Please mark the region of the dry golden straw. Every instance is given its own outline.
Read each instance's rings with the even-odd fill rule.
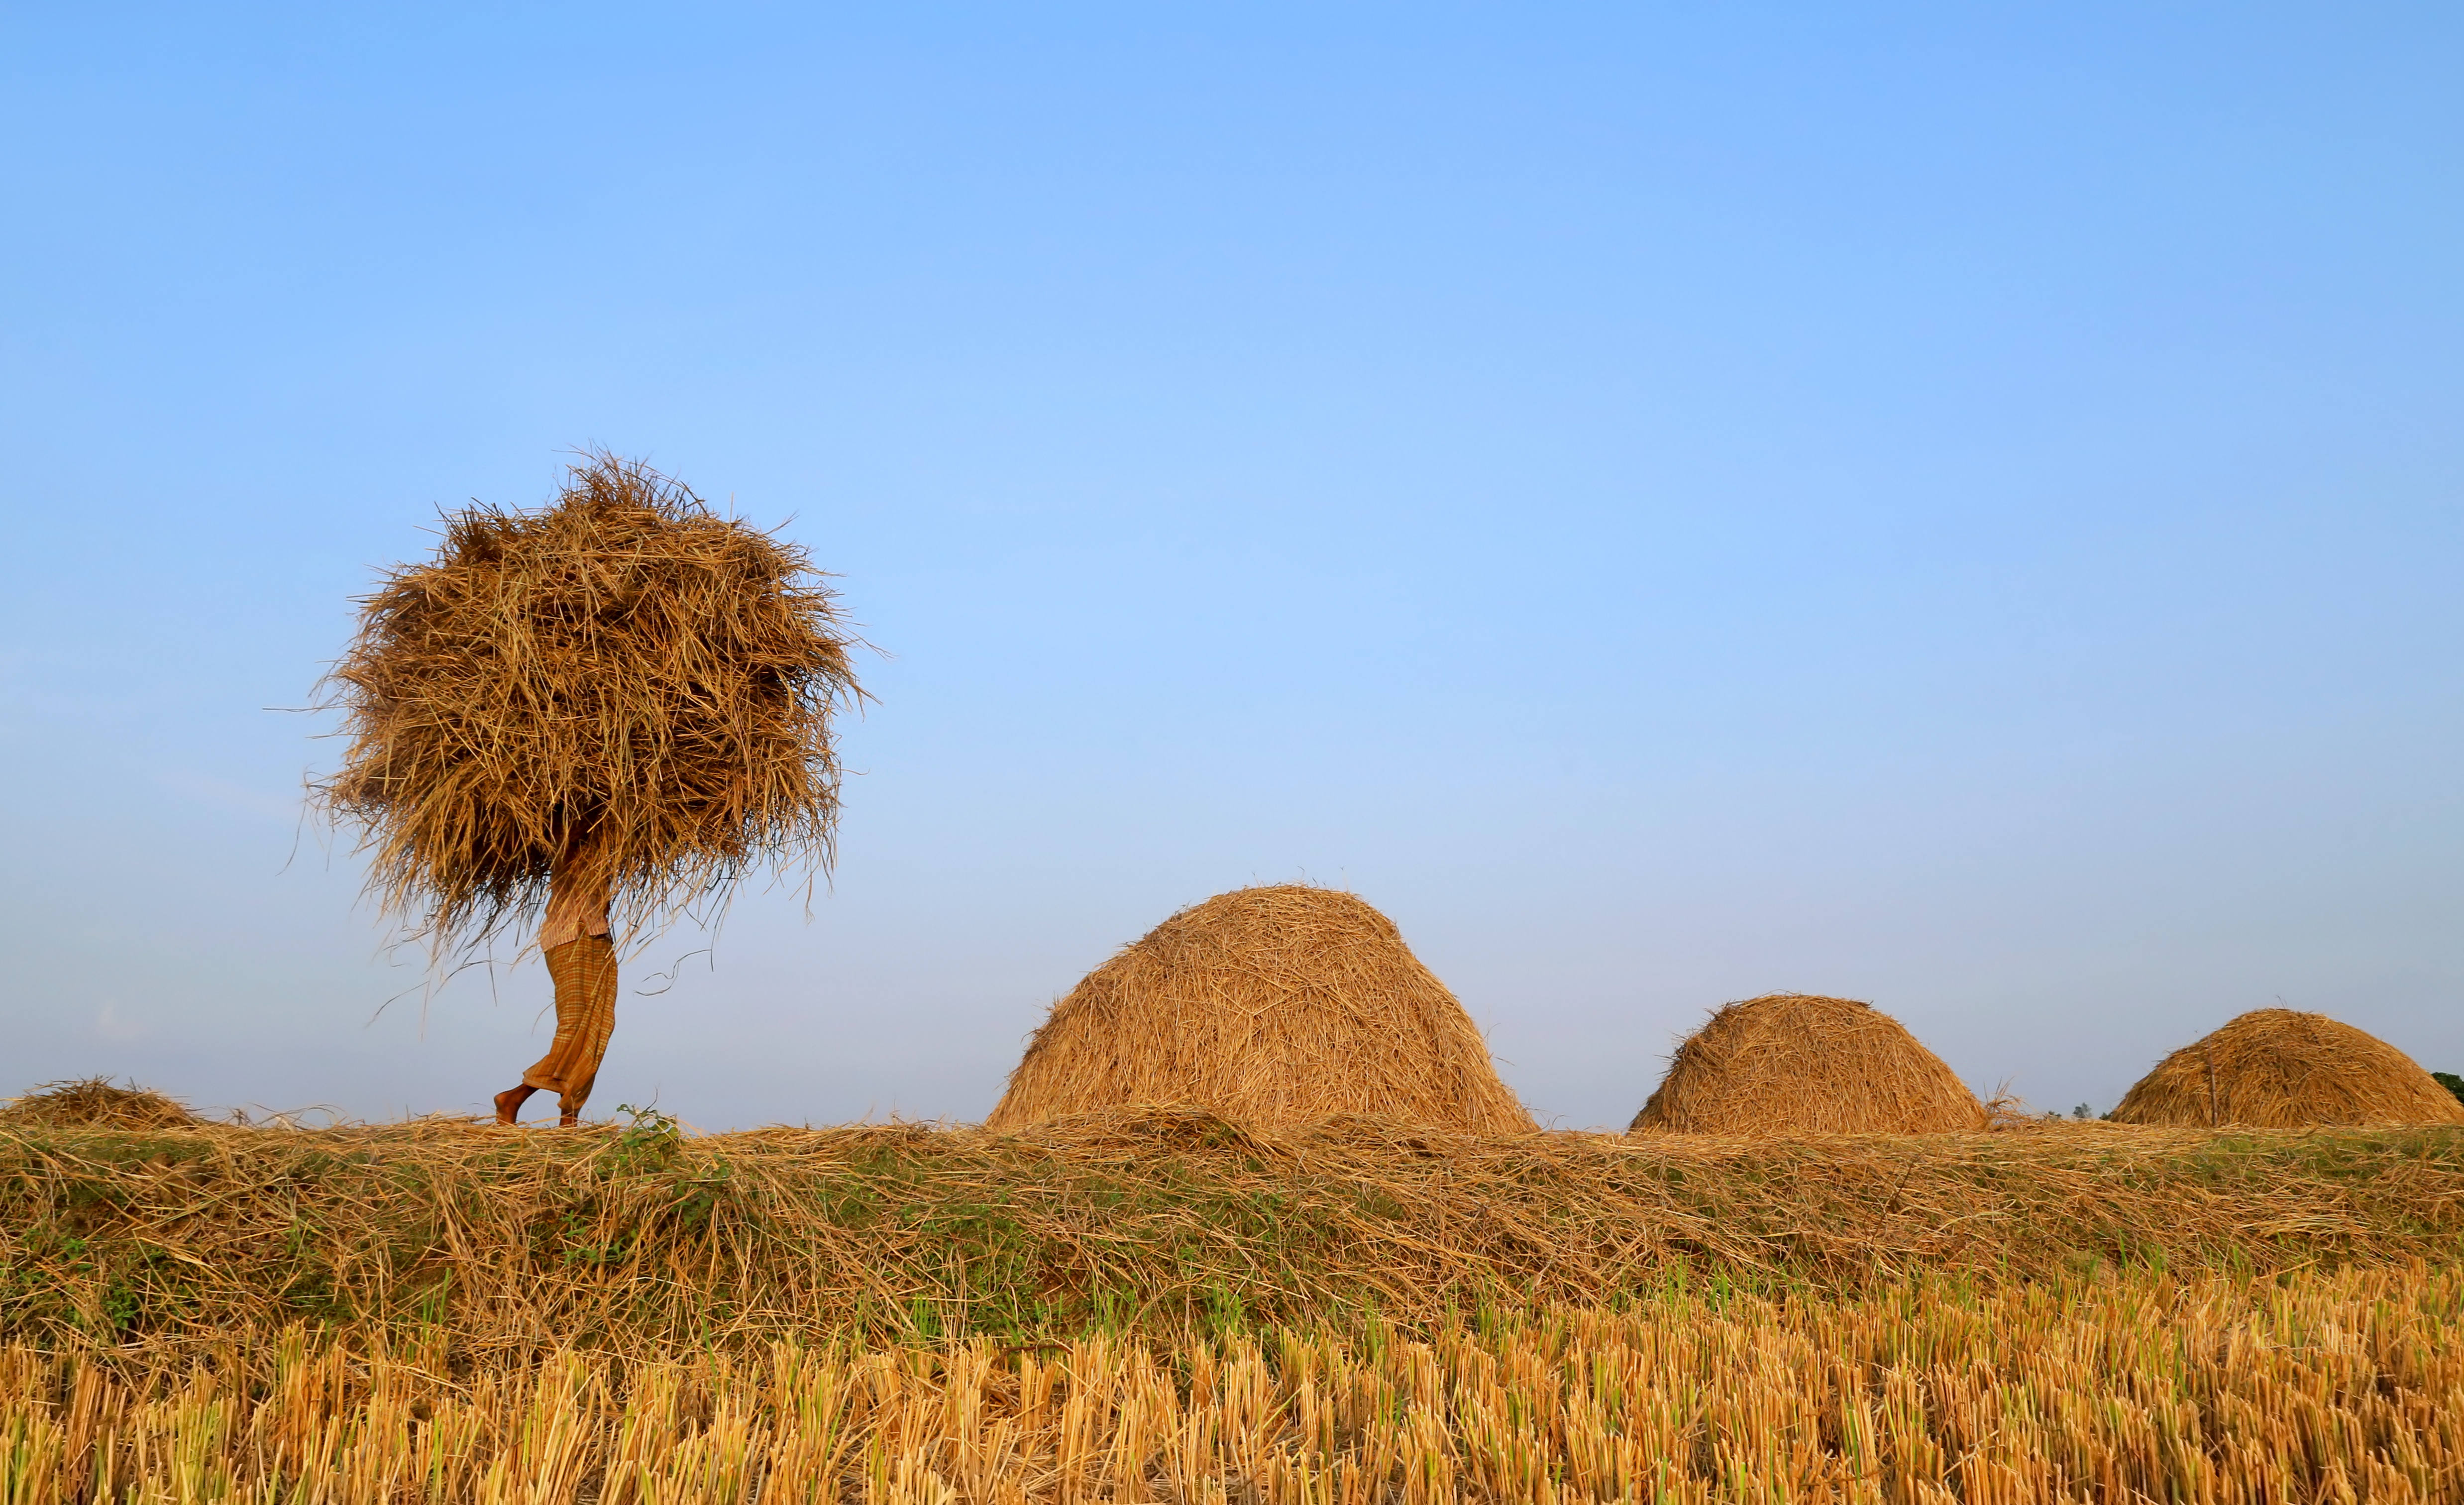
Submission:
[[[1776,994],[1725,1005],[1676,1051],[1665,1076],[1633,1121],[1630,1130],[1731,1134],[1877,1133],[1924,1134],[1976,1130],[1986,1126],[1986,1109],[1948,1068],[1896,1021],[1862,1002],[1811,995]]]
[[[1353,895],[1300,884],[1235,890],[1177,913],[1082,980],[1037,1030],[986,1127],[1014,1128],[1076,1115],[1139,1105],[1191,1106],[1256,1128],[1297,1126],[1353,1113],[1468,1132],[1506,1133],[1533,1128],[1529,1116],[1495,1073],[1484,1039],[1458,1001],[1413,955],[1391,920]]]
[[[2170,1053],[2127,1093],[2113,1114],[2115,1121],[2130,1124],[2275,1127],[2464,1124],[2464,1104],[2402,1051],[2364,1031],[2317,1013],[2270,1007],[2242,1014],[2197,1042]]]
[[[2166,1129],[2087,1124],[1945,1136],[1461,1135],[1355,1118],[1274,1136],[1196,1114],[1151,1111],[1082,1116],[1017,1134],[889,1125],[684,1137],[608,1126],[515,1136],[457,1120],[285,1131],[212,1124],[147,1132],[0,1126],[0,1340],[108,1351],[210,1346],[223,1335],[303,1318],[363,1333],[439,1327],[460,1353],[496,1364],[543,1348],[586,1347],[639,1357],[797,1338],[815,1343],[973,1335],[1043,1341],[1113,1326],[1163,1336],[1376,1314],[1427,1329],[1485,1310],[1639,1301],[1669,1287],[1856,1291],[1936,1273],[1989,1284],[2059,1280],[2087,1270],[2266,1273],[2414,1259],[2464,1265],[2464,1132],[2452,1128],[2321,1131]]]
[[[868,1351],[790,1343],[639,1362],[559,1350],[513,1366],[470,1368],[434,1334],[362,1350],[281,1329],[236,1330],[200,1361],[60,1357],[23,1347],[0,1350],[0,1498],[16,1505],[84,1501],[592,1502],[861,1502],[865,1505],[1407,1505],[1792,1501],[1814,1505],[2037,1505],[2042,1502],[2433,1505],[2464,1494],[2464,1346],[2453,1341],[2464,1273],[2419,1265],[2260,1280],[2152,1276],[1983,1293],[1925,1284],[1844,1301],[1664,1294],[1627,1313],[1535,1308],[1473,1330],[1280,1329],[1159,1345],[1108,1334],[1034,1346],[975,1340]]]
[[[863,698],[848,657],[857,645],[828,587],[802,549],[713,512],[685,486],[640,464],[602,453],[584,456],[551,507],[530,512],[478,504],[450,515],[434,559],[395,570],[363,604],[360,635],[330,675],[350,745],[342,765],[319,790],[337,818],[360,826],[374,855],[369,889],[391,910],[423,919],[433,943],[481,940],[545,908],[551,886],[611,899],[625,929],[668,918],[765,861],[828,867],[842,780],[831,735],[833,713]]]
[[[96,1077],[49,1083],[0,1107],[0,1125],[15,1128],[87,1128],[146,1130],[195,1126],[203,1122],[183,1104],[163,1094],[137,1086],[115,1086],[107,1078]]]

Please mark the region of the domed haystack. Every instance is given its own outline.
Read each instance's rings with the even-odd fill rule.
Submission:
[[[162,1094],[137,1086],[117,1087],[104,1077],[49,1083],[0,1107],[0,1126],[33,1128],[98,1128],[140,1131],[196,1126],[200,1121],[186,1106]]]
[[[2317,1013],[2269,1007],[2245,1013],[2200,1040],[2170,1053],[2128,1092],[2112,1116],[2117,1122],[2150,1125],[2296,1128],[2327,1125],[2464,1124],[2464,1105],[2402,1051],[2364,1031]]]
[[[1496,1074],[1479,1030],[1454,997],[1413,955],[1390,919],[1353,895],[1310,886],[1282,885],[1236,890],[1179,912],[1083,979],[1038,1029],[986,1127],[1009,1130],[1070,1115],[1138,1105],[1192,1106],[1255,1128],[1293,1127],[1349,1114],[1372,1115],[1432,1127],[1484,1133],[1529,1133],[1533,1120]]]
[[[1675,1051],[1667,1073],[1628,1130],[1725,1134],[1802,1133],[1946,1133],[1983,1129],[1988,1112],[1950,1069],[1893,1019],[1861,1002],[1811,995],[1774,994],[1725,1005]]]

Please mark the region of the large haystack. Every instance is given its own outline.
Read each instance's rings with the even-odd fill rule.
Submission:
[[[1725,1005],[1676,1051],[1666,1075],[1630,1125],[1629,1133],[1653,1130],[1721,1134],[1804,1133],[1946,1133],[1985,1128],[1988,1112],[1953,1073],[1895,1020],[1858,1001],[1802,994],[1774,994]]]
[[[1451,993],[1414,957],[1390,919],[1350,893],[1281,884],[1234,891],[1177,913],[1081,981],[1037,1030],[986,1126],[1007,1130],[1080,1113],[1139,1105],[1192,1106],[1253,1127],[1290,1127],[1357,1113],[1463,1132],[1521,1133],[1534,1128],[1529,1116],[1496,1074],[1479,1030]]]
[[[2128,1092],[2112,1116],[2117,1122],[2146,1125],[2275,1127],[2464,1124],[2463,1104],[2402,1051],[2358,1029],[2317,1013],[2268,1007],[2242,1014],[2202,1039],[2170,1053]]]

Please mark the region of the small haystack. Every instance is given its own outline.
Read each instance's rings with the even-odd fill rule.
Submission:
[[[1081,981],[1037,1030],[986,1127],[1013,1129],[1077,1114],[1139,1105],[1194,1107],[1255,1128],[1293,1127],[1353,1113],[1469,1133],[1525,1133],[1534,1122],[1496,1073],[1478,1028],[1445,986],[1416,959],[1390,919],[1352,894],[1308,886],[1279,885],[1237,890],[1178,912]]]
[[[1677,1049],[1665,1077],[1631,1123],[1629,1132],[1664,1131],[1722,1134],[1811,1133],[1942,1133],[1978,1130],[1988,1125],[1987,1110],[1951,1071],[1895,1020],[1862,1002],[1812,995],[1775,994],[1725,1005]]]
[[[2204,1038],[2170,1053],[2127,1093],[2112,1116],[2117,1122],[2139,1125],[2274,1127],[2464,1124],[2464,1105],[2402,1051],[2367,1033],[2321,1014],[2267,1007],[2242,1014]]]
[[[0,1107],[0,1126],[25,1128],[97,1128],[137,1130],[190,1127],[202,1122],[186,1106],[165,1095],[136,1086],[115,1086],[105,1077],[51,1082]]]

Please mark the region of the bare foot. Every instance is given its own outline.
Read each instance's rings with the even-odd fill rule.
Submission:
[[[520,1084],[495,1096],[496,1123],[509,1126],[516,1124],[521,1108],[537,1090],[526,1084]]]

